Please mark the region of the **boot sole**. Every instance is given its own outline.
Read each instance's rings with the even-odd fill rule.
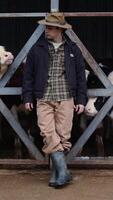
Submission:
[[[51,187],[55,187],[56,185],[56,183],[49,183],[48,186]]]
[[[64,187],[71,183],[72,179],[72,177],[69,177],[71,178],[64,183],[61,184],[57,184],[57,183],[53,186],[57,189],[59,189]]]

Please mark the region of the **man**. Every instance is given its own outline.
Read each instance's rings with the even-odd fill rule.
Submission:
[[[82,55],[76,44],[71,41],[65,37],[63,33],[66,29],[71,28],[71,25],[66,22],[63,13],[54,12],[47,15],[47,16],[44,20],[40,20],[39,23],[45,25],[45,36],[40,38],[32,48],[29,53],[27,58],[26,65],[23,82],[23,99],[25,104],[25,108],[30,111],[33,109],[33,96],[37,101],[37,105],[36,107],[38,119],[38,125],[40,128],[44,143],[43,152],[50,155],[52,162],[52,174],[51,178],[49,182],[49,186],[56,187],[60,187],[65,185],[71,181],[71,176],[67,168],[64,153],[69,151],[71,147],[71,143],[68,141],[70,137],[71,131],[72,126],[73,114],[74,109],[79,114],[83,112],[86,101],[86,85],[84,64]]]

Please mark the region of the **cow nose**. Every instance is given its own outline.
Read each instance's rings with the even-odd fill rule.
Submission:
[[[86,109],[89,111],[92,109],[90,108]]]
[[[85,112],[87,113],[91,113],[92,111],[92,109],[88,107],[89,108],[85,108]]]
[[[86,111],[91,110],[88,106],[88,109],[86,106],[85,109]]]

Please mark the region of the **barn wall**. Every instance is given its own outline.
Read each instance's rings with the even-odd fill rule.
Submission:
[[[68,21],[73,24],[73,28],[90,51],[94,57],[99,58],[113,58],[113,25],[112,27],[113,18],[105,17],[107,18],[83,18],[77,17],[79,18],[69,18]],[[4,44],[7,48],[12,50],[15,55],[16,55],[35,29],[37,25],[37,18],[25,18],[17,19],[12,18],[8,19],[0,19],[0,27],[2,27],[0,34],[0,44]],[[75,1],[71,0],[68,1],[64,0],[60,0],[60,11],[73,12],[78,12],[85,11],[83,12],[100,11],[113,11],[113,1],[111,0],[94,0],[96,1],[84,0]],[[50,0],[43,0],[43,2],[39,0],[33,2],[32,0],[24,1],[6,0],[8,1],[1,0],[0,3],[0,12],[49,12],[50,10]]]

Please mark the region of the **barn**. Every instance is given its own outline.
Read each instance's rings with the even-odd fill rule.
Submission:
[[[2,166],[5,158],[8,161],[5,163],[15,163],[15,159],[21,159],[28,164],[26,159],[31,159],[30,164],[48,164],[49,159],[44,156],[41,150],[42,146],[42,139],[39,135],[40,131],[36,124],[36,114],[34,109],[32,113],[26,113],[21,102],[21,93],[22,73],[26,56],[32,46],[44,31],[44,26],[38,26],[37,21],[45,16],[50,10],[55,9],[64,12],[67,19],[72,25],[73,29],[67,32],[68,37],[75,42],[81,50],[85,60],[86,66],[89,70],[94,72],[104,86],[105,87],[89,89],[87,94],[90,96],[103,96],[108,98],[99,113],[92,119],[87,118],[84,114],[81,116],[74,116],[71,141],[73,146],[70,152],[67,156],[67,163],[79,166],[92,166],[92,163],[100,167],[109,165],[113,167],[113,148],[112,150],[113,142],[113,123],[106,117],[113,104],[113,95],[112,97],[113,88],[111,83],[103,71],[99,66],[98,63],[105,65],[112,71],[113,63],[113,4],[112,0],[99,0],[92,1],[88,0],[70,1],[50,0],[42,1],[38,0],[34,2],[30,0],[26,1],[21,1],[8,0],[6,1],[0,0],[0,25],[1,29],[0,34],[0,45],[4,45],[7,50],[12,52],[15,58],[15,59],[11,66],[9,67],[7,72],[0,81],[0,126],[0,161]],[[9,158],[14,160],[11,162]]]

